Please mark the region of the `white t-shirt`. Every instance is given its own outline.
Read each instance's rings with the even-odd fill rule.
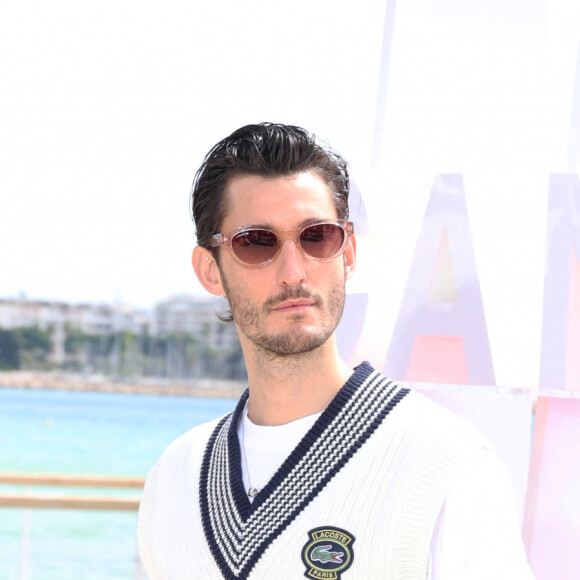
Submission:
[[[465,465],[454,482],[437,522],[431,542],[429,566],[426,580],[489,580],[494,577],[494,570],[501,566],[503,577],[509,577],[513,580],[531,580],[533,576],[529,567],[521,564],[527,560],[520,534],[516,499],[507,471],[497,456],[483,448],[475,454],[469,463]],[[245,489],[253,488],[260,490],[265,486],[302,438],[310,429],[321,413],[313,414],[280,426],[257,426],[247,417],[247,404],[238,426],[238,437],[240,441],[243,478]]]

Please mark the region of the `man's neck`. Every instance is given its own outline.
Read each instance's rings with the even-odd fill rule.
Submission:
[[[280,425],[324,410],[344,384],[353,371],[338,356],[335,343],[331,339],[330,344],[326,344],[314,351],[297,355],[277,356],[254,348],[244,349],[248,373],[250,394],[248,404],[248,417],[257,425]]]

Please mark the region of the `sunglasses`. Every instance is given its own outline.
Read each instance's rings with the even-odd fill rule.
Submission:
[[[336,220],[312,220],[307,222],[295,231],[278,231],[258,226],[242,226],[226,233],[220,233],[213,235],[211,242],[212,247],[226,246],[230,248],[235,259],[243,265],[251,267],[263,267],[274,261],[280,252],[284,241],[289,238],[294,241],[297,248],[306,259],[324,262],[329,261],[342,254],[349,238],[354,232],[353,222],[339,219]]]

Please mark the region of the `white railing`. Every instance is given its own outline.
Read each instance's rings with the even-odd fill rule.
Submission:
[[[22,534],[20,554],[20,567],[19,580],[27,580],[30,538],[30,514],[29,509],[67,509],[137,511],[140,501],[139,497],[72,495],[59,494],[55,495],[40,494],[36,492],[32,493],[28,491],[22,492],[0,493],[0,507],[25,509],[22,528]],[[0,484],[4,485],[33,487],[40,486],[63,487],[102,488],[129,489],[142,489],[144,484],[144,478],[140,477],[95,476],[89,475],[0,473]],[[137,554],[134,578],[138,580],[145,580],[145,575],[140,560]]]

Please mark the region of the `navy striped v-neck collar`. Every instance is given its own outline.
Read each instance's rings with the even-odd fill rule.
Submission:
[[[267,484],[250,503],[243,485],[240,447],[237,432],[237,426],[248,397],[248,390],[243,394],[234,412],[225,416],[212,433],[204,455],[200,485],[200,506],[205,537],[216,562],[226,579],[245,579],[268,546],[324,488],[372,434],[394,407],[409,391],[394,384],[366,363],[361,363],[353,374]]]

